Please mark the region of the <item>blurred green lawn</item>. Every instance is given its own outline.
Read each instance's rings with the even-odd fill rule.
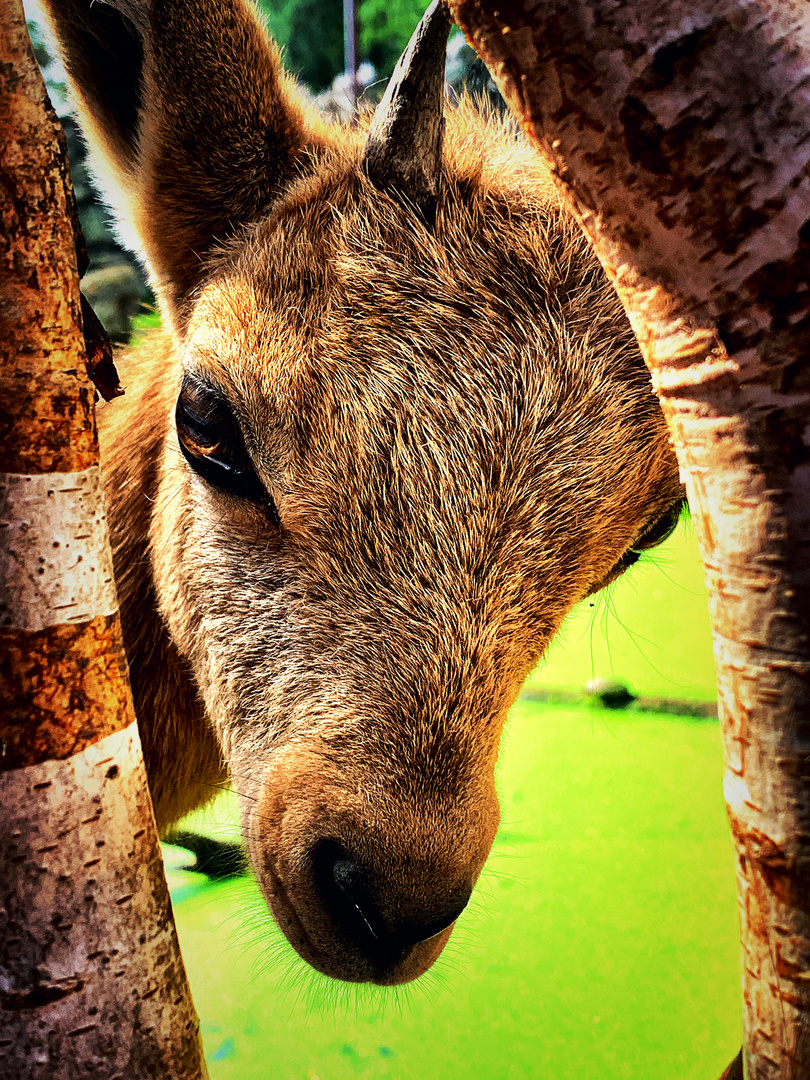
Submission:
[[[512,712],[498,772],[504,818],[487,869],[447,948],[431,972],[410,987],[384,991],[340,987],[316,975],[296,958],[270,920],[252,880],[212,884],[177,869],[185,855],[167,848],[177,921],[203,1031],[212,1080],[339,1080],[356,1077],[425,1080],[475,1076],[487,1080],[713,1080],[731,1060],[740,1042],[737,924],[733,866],[721,791],[722,757],[717,722],[520,701]],[[561,640],[527,685],[578,688],[594,675],[619,678],[643,695],[701,700],[713,697],[711,650],[697,554],[687,526],[600,599],[572,616]],[[231,794],[195,821],[213,836],[235,835],[236,799]]]
[[[691,701],[713,701],[716,695],[712,646],[703,575],[691,522],[686,518],[666,544],[643,555],[641,560],[614,584],[580,605],[569,617],[545,658],[527,681],[526,688],[562,687],[580,689],[592,678],[611,678],[623,682],[637,695]]]

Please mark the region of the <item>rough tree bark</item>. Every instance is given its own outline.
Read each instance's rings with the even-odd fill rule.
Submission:
[[[179,951],[140,749],[123,647],[100,482],[93,398],[81,320],[71,191],[61,133],[32,54],[20,0],[4,0],[0,9],[0,215],[0,560],[0,1079],[88,1077],[129,1079],[205,1077],[197,1021]]]
[[[810,7],[805,0],[461,0],[449,0],[453,13],[535,140],[617,287],[638,336],[672,432],[699,537],[710,596],[726,767],[724,788],[736,851],[743,965],[745,1065],[751,1080],[810,1078],[810,362]]]

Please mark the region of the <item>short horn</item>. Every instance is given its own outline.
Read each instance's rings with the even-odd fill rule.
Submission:
[[[434,216],[442,163],[443,109],[444,79],[447,43],[452,22],[449,12],[442,0],[434,0],[426,11],[398,63],[370,126],[364,151],[363,166],[368,177],[378,189],[396,194],[415,206],[429,222]]]

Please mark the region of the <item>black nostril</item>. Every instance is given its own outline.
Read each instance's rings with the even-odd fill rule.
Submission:
[[[370,891],[367,875],[362,868],[346,851],[341,845],[333,841],[323,841],[316,851],[313,864],[316,885],[326,908],[347,936],[361,946],[365,952],[373,951],[375,942],[381,944],[386,935],[384,924]]]
[[[387,888],[384,875],[374,875],[335,841],[322,841],[315,853],[313,865],[316,884],[325,907],[345,935],[357,945],[371,959],[384,966],[396,961],[406,949],[441,933],[455,921],[467,905],[472,889],[464,885],[438,902],[426,896],[424,904],[405,903]]]
[[[404,946],[412,945],[432,938],[452,925],[465,909],[471,894],[471,889],[463,888],[455,894],[439,916],[430,920],[422,921],[421,920],[404,922],[398,935]]]
[[[332,878],[343,896],[343,900],[353,909],[352,918],[359,917],[371,937],[379,942],[385,935],[385,930],[369,891],[365,876],[359,866],[346,853],[342,853],[335,858],[331,868]]]

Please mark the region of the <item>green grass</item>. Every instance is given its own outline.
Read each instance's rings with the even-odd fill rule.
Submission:
[[[593,678],[614,678],[626,684],[634,693],[645,696],[692,701],[713,701],[716,693],[712,647],[706,595],[702,571],[691,522],[687,518],[665,544],[643,555],[641,561],[609,588],[583,602],[567,619],[545,658],[525,683],[530,690],[551,687],[581,688]]]
[[[144,334],[151,330],[161,326],[161,318],[159,312],[154,310],[146,310],[134,316],[132,320],[132,335],[131,344],[137,345]]]
[[[709,1080],[720,1075],[740,1044],[739,966],[733,865],[721,793],[722,756],[717,722],[556,706],[523,700],[512,711],[499,768],[503,820],[488,867],[443,956],[423,980],[397,991],[356,990],[327,983],[298,960],[272,923],[252,881],[210,884],[176,870],[170,874],[181,941],[200,1015],[212,1080],[347,1080],[354,1077],[431,1080],[473,1076],[488,1080]],[[672,542],[667,555],[617,587],[608,605],[574,615],[564,643],[530,683],[577,688],[593,674],[615,674],[646,695],[712,697],[711,661],[693,549],[683,534]],[[206,830],[223,837],[234,833],[235,795],[217,806]],[[664,638],[692,619],[675,644]],[[619,620],[635,629],[635,644],[620,627]]]

